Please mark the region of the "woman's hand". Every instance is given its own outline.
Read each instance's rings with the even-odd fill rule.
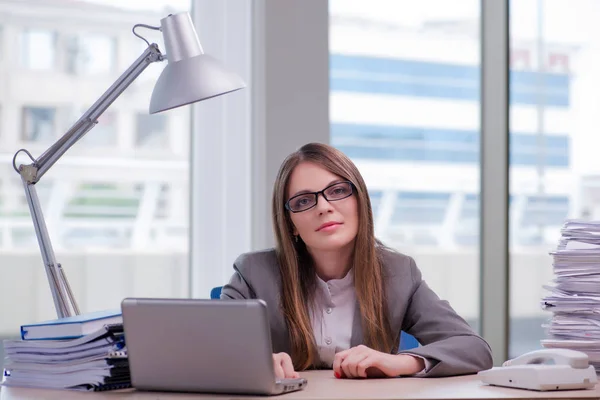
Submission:
[[[389,354],[380,352],[363,345],[360,345],[338,353],[337,353],[334,359],[333,367],[334,375],[338,378],[356,378],[379,377],[395,377],[401,375],[411,375],[420,371],[425,367],[424,361],[420,358],[405,354]]]
[[[294,367],[291,358],[287,353],[282,352],[280,353],[273,354],[273,360],[276,377],[281,379],[288,378],[299,378],[299,374],[294,371]]]

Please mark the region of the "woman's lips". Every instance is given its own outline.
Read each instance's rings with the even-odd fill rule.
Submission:
[[[336,229],[341,225],[341,223],[335,222],[328,222],[323,224],[316,230],[319,231],[332,231]]]

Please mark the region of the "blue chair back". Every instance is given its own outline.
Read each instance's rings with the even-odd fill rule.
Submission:
[[[415,348],[419,346],[419,344],[415,337],[403,331],[402,330],[400,341],[400,350],[409,350]],[[212,289],[210,293],[210,299],[219,299],[221,293],[222,287],[219,286]]]
[[[400,350],[408,350],[419,347],[419,343],[415,337],[414,336],[403,331],[401,331],[400,344]]]
[[[222,290],[222,287],[218,286],[220,287],[215,287],[211,290],[210,295],[210,299],[220,299],[220,295]]]

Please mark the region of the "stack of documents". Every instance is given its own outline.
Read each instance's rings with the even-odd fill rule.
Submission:
[[[548,339],[542,340],[542,346],[549,348],[566,348],[582,351],[588,354],[591,363],[600,371],[600,221],[567,220],[561,231],[562,235],[556,251],[551,253],[554,259],[553,266],[555,278],[551,284],[543,286],[550,292],[542,301],[542,308],[553,313],[551,320],[542,326],[547,330]]]
[[[60,340],[3,340],[5,354],[3,380],[2,385],[56,389],[69,389],[91,391],[96,391],[125,388],[131,386],[129,368],[122,324],[106,325],[94,332],[76,339]]]

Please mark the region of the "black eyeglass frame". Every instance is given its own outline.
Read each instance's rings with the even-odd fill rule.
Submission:
[[[292,197],[283,205],[289,211],[293,213],[298,213],[302,212],[307,211],[317,206],[319,198],[320,193],[324,199],[329,202],[333,201],[337,201],[345,199],[353,195],[357,189],[355,185],[350,181],[340,181],[333,183],[320,191],[314,192],[308,192],[299,194]],[[327,189],[343,183],[349,184],[351,190],[349,195],[338,199],[328,199],[325,193]],[[297,211],[292,210],[290,206],[290,202],[294,199],[301,196],[311,195],[311,194],[315,196],[315,204],[305,209]]]

